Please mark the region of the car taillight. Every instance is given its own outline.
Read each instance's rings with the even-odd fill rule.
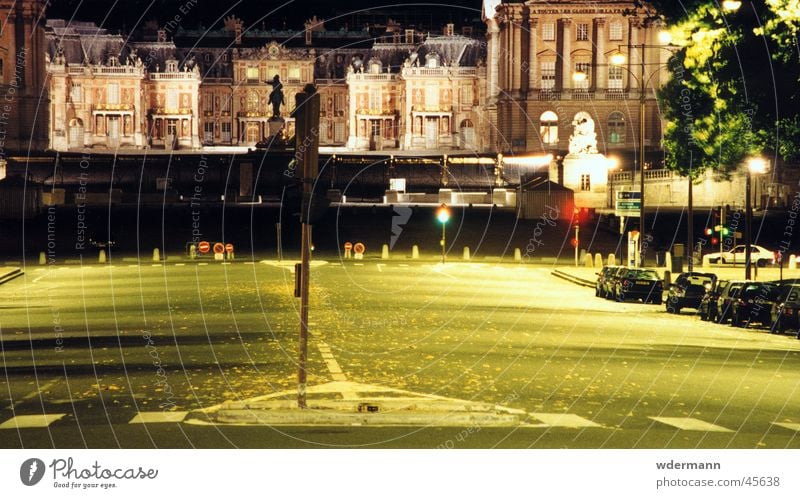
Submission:
[[[622,285],[624,286],[628,286],[630,285],[630,281],[626,279],[624,281],[623,279]]]

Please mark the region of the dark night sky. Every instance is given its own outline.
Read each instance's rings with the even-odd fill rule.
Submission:
[[[261,0],[216,1],[206,0],[51,0],[47,17],[92,21],[111,29],[132,30],[136,24],[155,18],[162,24],[176,15],[181,16],[181,24],[186,28],[221,24],[220,18],[234,13],[248,24],[254,23],[259,28],[263,21],[265,28],[301,28],[304,21],[314,15],[326,19],[331,19],[338,15],[345,14],[339,21],[327,23],[329,28],[339,28],[346,22],[349,27],[365,24],[369,18],[369,13],[388,12],[390,16],[403,24],[440,28],[443,23],[453,22],[459,25],[480,18],[481,0],[443,0],[437,5],[431,2],[404,2],[397,0],[346,0],[342,1],[322,0],[291,0],[287,1]],[[364,9],[368,11],[360,14],[355,13]],[[181,5],[186,14],[180,12]]]

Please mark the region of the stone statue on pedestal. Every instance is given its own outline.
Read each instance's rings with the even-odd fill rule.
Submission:
[[[273,79],[269,84],[273,86],[273,90],[270,92],[269,101],[273,108],[273,113],[272,118],[281,118],[280,107],[285,104],[285,100],[279,75],[275,75]]]

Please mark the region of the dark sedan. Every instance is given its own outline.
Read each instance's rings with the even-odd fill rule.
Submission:
[[[719,313],[717,302],[723,290],[727,285],[729,281],[727,280],[718,280],[715,285],[706,291],[700,303],[698,310],[701,320],[706,321],[716,321],[718,317]]]
[[[610,289],[610,279],[620,266],[612,265],[607,265],[602,268],[600,272],[597,273],[598,276],[595,287],[597,297],[607,297]]]
[[[722,324],[727,323],[731,316],[732,300],[735,299],[739,291],[750,281],[740,281],[731,281],[723,288],[717,301],[717,322]]]
[[[675,281],[670,287],[666,300],[666,310],[670,313],[679,313],[682,308],[690,308],[699,309],[702,300],[707,291],[713,288],[716,282],[716,275],[709,273],[687,272],[679,275]]]
[[[783,333],[789,330],[795,331],[800,339],[800,315],[800,285],[795,284],[784,286],[780,295],[777,300],[773,303],[771,311],[772,329],[773,332]]]
[[[770,283],[750,283],[745,285],[735,298],[731,300],[731,326],[746,327],[750,324],[758,323],[766,325],[771,324],[771,310],[772,304],[777,298],[779,292],[779,288],[776,284]]]
[[[643,269],[627,269],[618,275],[618,279],[615,285],[614,299],[618,301],[625,301],[631,299],[641,299],[644,303],[662,304],[663,281],[655,271]]]

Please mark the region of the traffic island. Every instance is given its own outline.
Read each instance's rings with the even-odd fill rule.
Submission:
[[[0,267],[0,285],[19,277],[25,273],[20,269],[22,268],[13,267]]]
[[[476,426],[485,427],[541,427],[542,423],[529,417],[525,411],[492,404],[421,394],[403,390],[346,381],[336,381],[308,388],[306,409],[297,408],[296,391],[286,391],[240,401],[230,401],[211,407],[189,413],[183,422],[196,425],[238,425],[293,426],[320,425],[329,426],[429,426],[452,427]]]

